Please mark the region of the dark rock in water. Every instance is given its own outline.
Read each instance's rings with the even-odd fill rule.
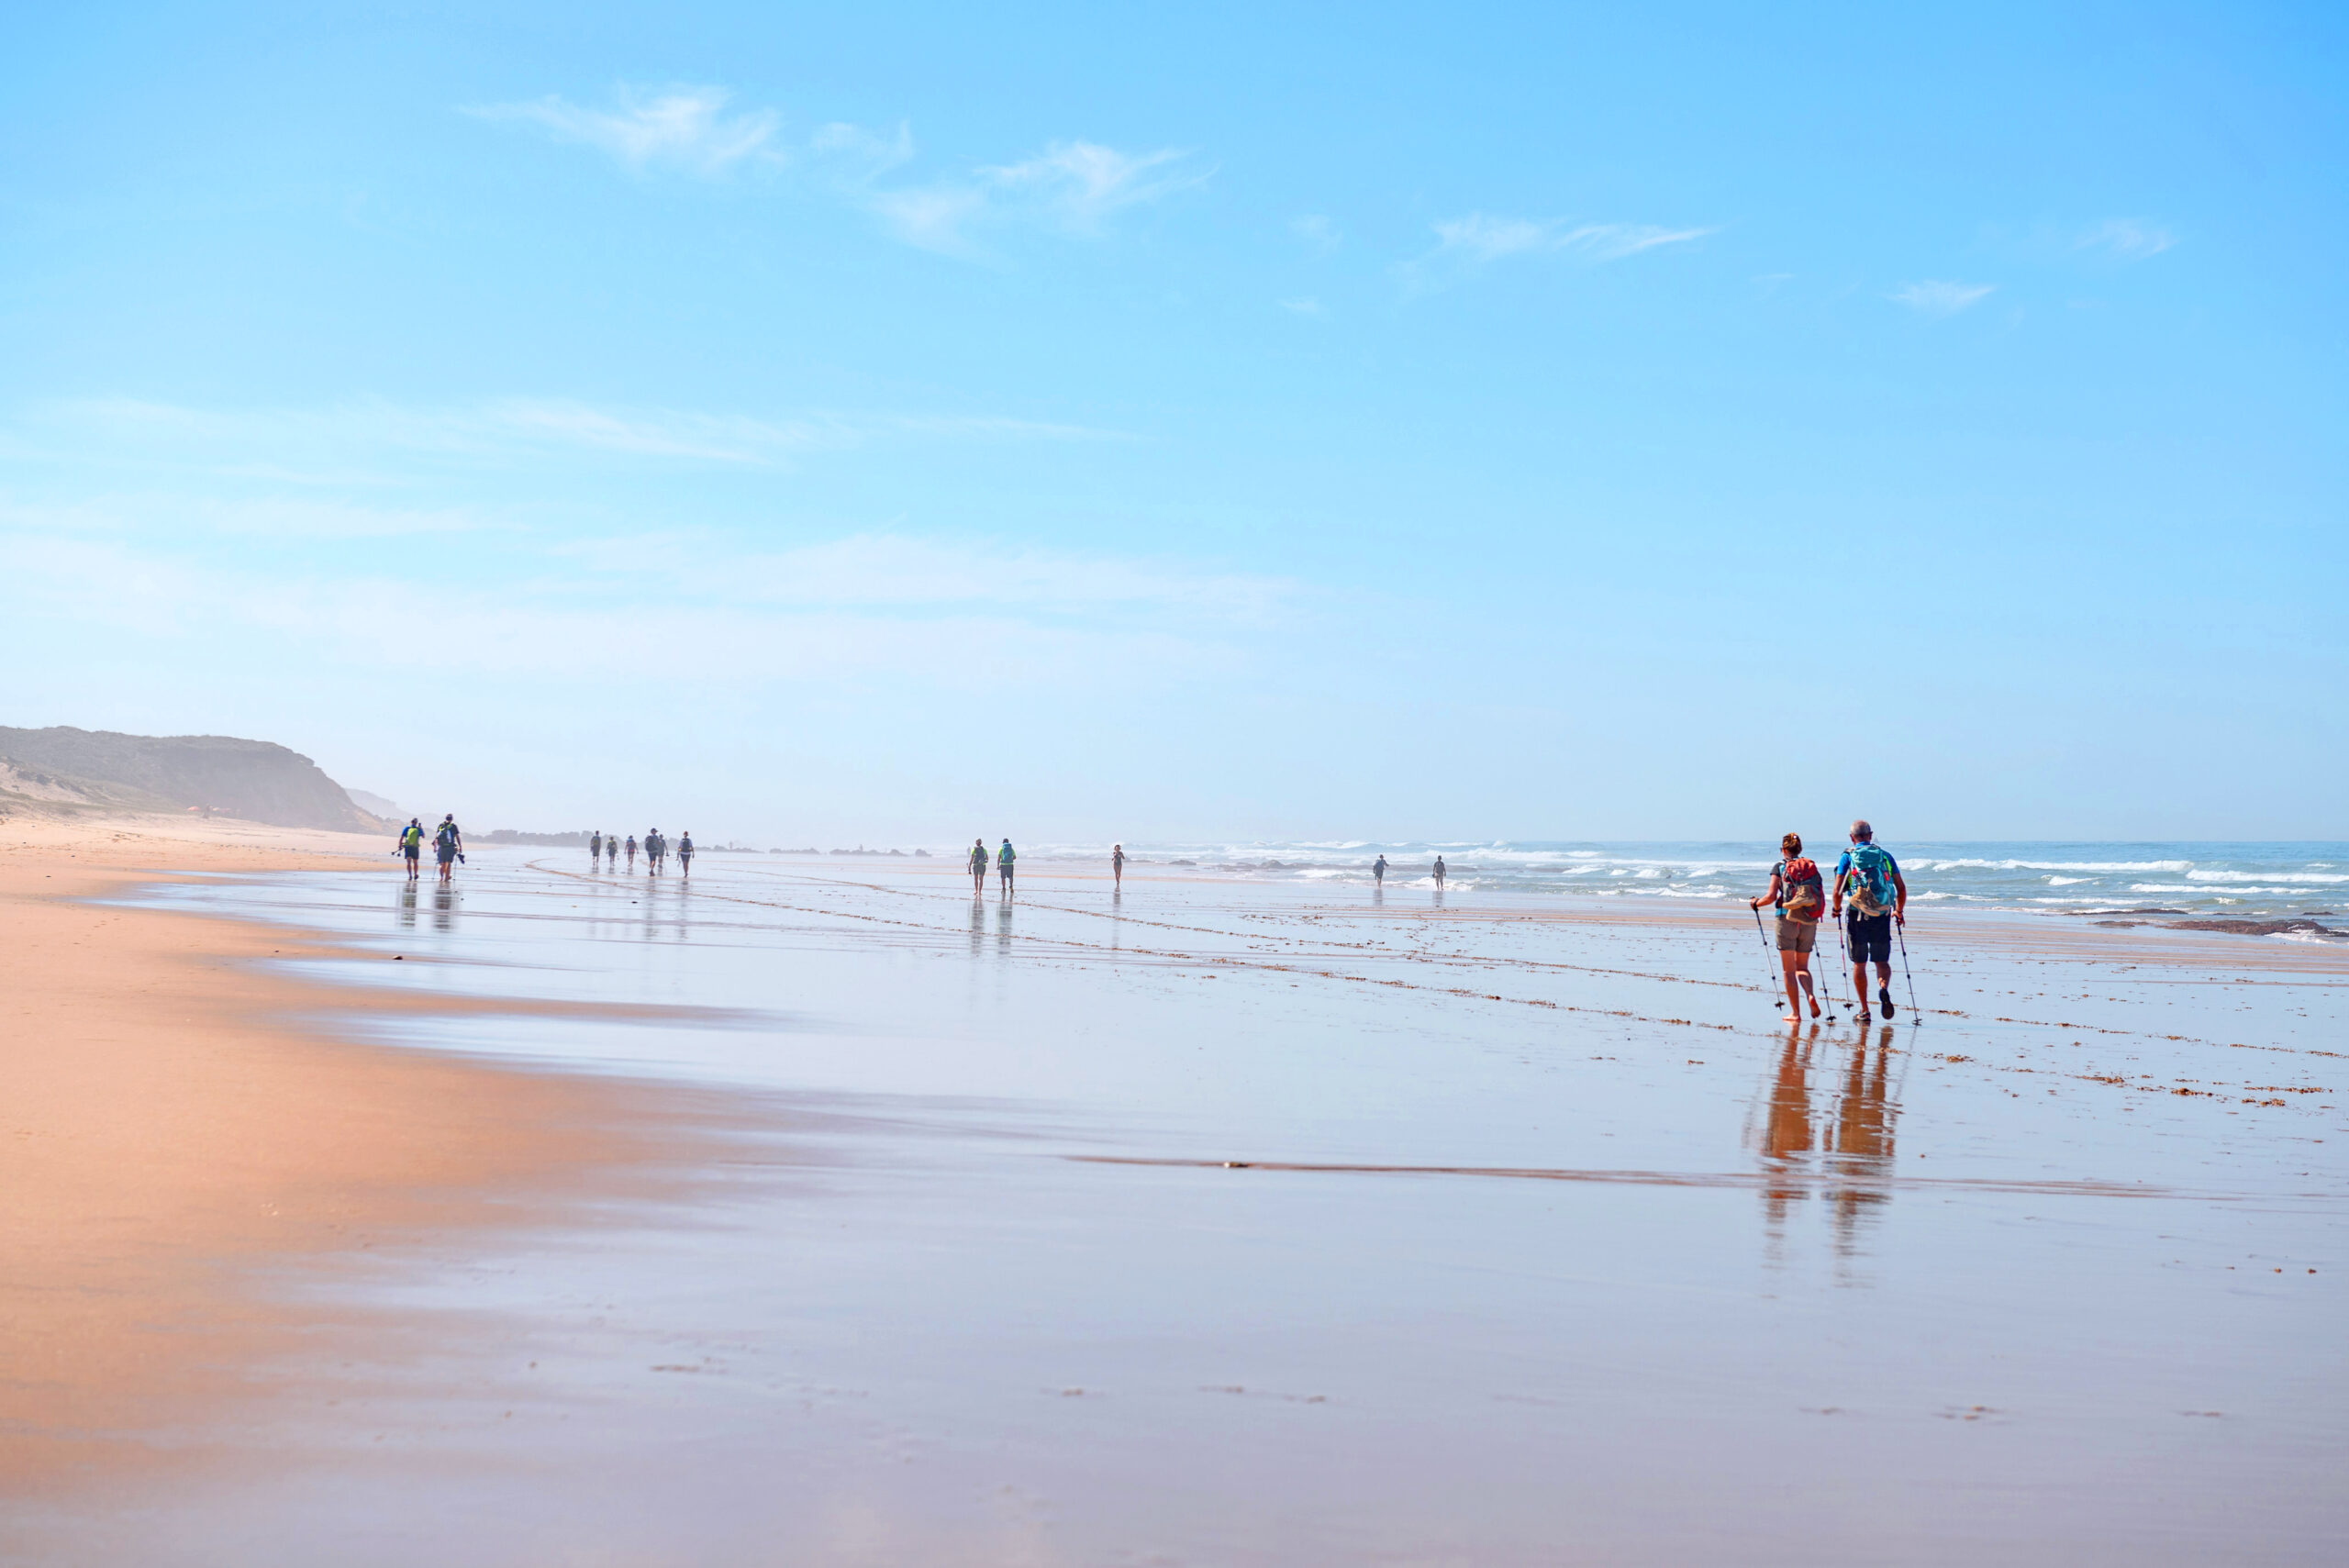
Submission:
[[[2349,932],[2339,932],[2310,919],[2221,919],[2178,920],[2166,923],[2167,929],[2214,931],[2233,934],[2257,935],[2311,934],[2332,938],[2349,937]]]
[[[276,826],[366,831],[381,831],[385,823],[355,806],[347,793],[309,759],[272,742],[216,736],[147,737],[61,727],[34,729],[0,727],[0,758],[24,768],[68,776],[79,784],[87,806],[195,809]]]

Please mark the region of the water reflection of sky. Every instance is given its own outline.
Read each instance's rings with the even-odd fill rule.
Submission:
[[[1398,1552],[1532,1562],[1572,1538],[1628,1556],[1662,1539],[1704,1558],[1828,1470],[1940,1540],[2026,1560],[2089,1525],[2152,1559],[2220,1550],[2251,1495],[2281,1540],[2342,1525],[2327,1462],[2344,1434],[2343,1363],[2303,1353],[2332,1340],[2343,1215],[2341,1101],[2254,1087],[2331,1085],[2343,986],[1960,948],[1926,922],[1911,929],[1923,1028],[1785,1029],[1750,926],[1577,924],[1389,891],[1058,881],[1034,867],[1013,902],[956,876],[704,858],[692,880],[580,874],[547,854],[481,853],[447,894],[361,873],[203,880],[157,899],[332,929],[360,956],[305,963],[321,976],[415,993],[609,1005],[600,1016],[362,1016],[351,1025],[388,1042],[716,1089],[748,1118],[691,1205],[373,1277],[372,1296],[448,1315],[507,1359],[476,1373],[566,1478],[560,1506],[505,1447],[421,1399],[404,1441],[463,1461],[423,1493],[452,1507],[495,1483],[494,1513],[555,1540],[718,1560],[740,1540],[800,1562],[1007,1557],[993,1498],[1022,1497],[1021,1551],[1074,1560],[1372,1561]],[[1858,1507],[1804,1551],[1882,1561],[1893,1514]],[[361,1464],[335,1481],[362,1494],[391,1481]],[[844,1507],[873,1538],[844,1548]]]

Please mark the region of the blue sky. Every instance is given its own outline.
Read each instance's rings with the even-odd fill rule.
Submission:
[[[1241,838],[1530,839],[1820,834],[1861,811],[1898,837],[2345,837],[2344,148],[2348,15],[2329,6],[1816,8],[1793,18],[1737,7],[63,7],[16,20],[0,111],[0,561],[8,577],[9,723],[260,735],[305,750],[344,782],[486,827],[671,826],[765,842]]]

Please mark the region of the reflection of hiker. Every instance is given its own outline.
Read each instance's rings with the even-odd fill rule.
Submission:
[[[1846,897],[1852,902],[1845,929],[1855,984],[1861,998],[1860,1018],[1868,1022],[1866,964],[1875,962],[1878,980],[1877,994],[1884,1018],[1892,1018],[1896,1009],[1888,989],[1892,928],[1896,921],[1905,926],[1906,884],[1892,855],[1873,842],[1873,827],[1863,818],[1851,824],[1851,846],[1838,862],[1832,891],[1831,917],[1840,917]]]
[[[968,858],[968,868],[973,875],[974,897],[983,894],[985,879],[988,867],[989,857],[983,838],[975,840]]]
[[[440,882],[451,882],[453,863],[462,857],[462,833],[451,814],[448,814],[435,833],[434,840]]]
[[[591,871],[602,858],[603,838],[599,830],[591,834],[590,846]]]
[[[1803,856],[1800,835],[1789,832],[1781,838],[1781,860],[1773,870],[1766,893],[1748,902],[1757,910],[1765,901],[1776,906],[1776,943],[1788,1002],[1784,1022],[1799,1023],[1802,999],[1808,997],[1812,1018],[1820,1017],[1820,1008],[1809,963],[1825,900],[1822,880],[1817,863]]]
[[[420,825],[420,818],[412,818],[407,827],[401,831],[397,842],[397,851],[404,856],[407,879],[413,881],[419,879],[420,857],[425,836]]]
[[[1442,857],[1439,854],[1435,859],[1432,870],[1432,875],[1439,890],[1442,888],[1446,876],[1446,868]]]
[[[996,860],[1000,881],[1000,891],[1008,895],[1013,886],[1016,852],[1008,838],[1003,840]]]
[[[635,837],[631,835],[626,840],[628,873],[632,875],[639,850],[639,843]]]
[[[1382,852],[1376,859],[1372,869],[1377,885],[1383,888],[1383,881],[1389,863]]]
[[[682,833],[677,848],[677,852],[682,874],[690,876],[690,862],[695,851],[689,829]]]
[[[1121,888],[1122,877],[1122,869],[1127,858],[1120,844],[1113,844],[1112,855],[1113,879],[1115,886]]]

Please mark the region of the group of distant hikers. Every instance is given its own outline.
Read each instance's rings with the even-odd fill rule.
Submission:
[[[1851,823],[1848,847],[1837,863],[1831,884],[1815,862],[1804,856],[1801,837],[1792,831],[1781,837],[1781,859],[1772,870],[1769,889],[1748,902],[1756,912],[1766,903],[1776,911],[1776,947],[1779,956],[1787,1002],[1784,1021],[1798,1024],[1805,1000],[1814,1019],[1821,1011],[1809,962],[1821,917],[1839,923],[1858,999],[1857,1015],[1862,1023],[1871,1021],[1866,971],[1873,962],[1877,978],[1876,995],[1884,1018],[1894,1018],[1890,961],[1896,926],[1905,927],[1906,883],[1892,854],[1875,843],[1872,826],[1864,819]]]
[[[451,813],[431,835],[440,883],[451,881],[453,864],[463,861],[463,843],[462,831]],[[394,852],[404,859],[406,877],[410,881],[417,881],[420,874],[421,855],[427,838],[419,818],[413,817],[397,837]]]
[[[462,832],[450,813],[430,837],[441,883],[451,882],[453,865],[464,862]],[[418,818],[413,818],[398,836],[394,852],[404,858],[408,880],[417,880],[427,835]],[[591,869],[600,861],[608,868],[616,867],[624,846],[620,838],[597,831],[589,836]],[[642,843],[650,874],[660,875],[673,847],[657,828],[649,829]],[[689,831],[683,834],[673,848],[682,874],[689,875],[695,847]],[[632,874],[640,844],[632,835],[624,840],[629,872]]]
[[[665,861],[674,851],[682,875],[688,876],[696,851],[689,829],[682,834],[674,847],[657,828],[648,829],[640,847],[648,861],[648,875],[661,875]],[[597,831],[592,834],[589,840],[591,871],[601,857],[607,870],[617,867],[624,848],[628,872],[632,875],[640,849],[639,840],[631,834],[625,839]]]

